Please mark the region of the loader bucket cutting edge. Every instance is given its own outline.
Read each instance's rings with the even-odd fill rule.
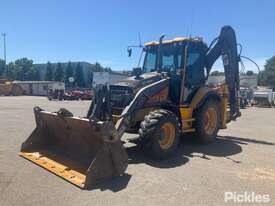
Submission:
[[[28,138],[22,145],[19,155],[29,160],[81,188],[88,188],[94,185],[112,177],[122,175],[126,169],[128,164],[128,156],[120,140],[113,142],[106,142],[102,137],[106,129],[103,125],[92,124],[88,119],[82,118],[61,116],[54,113],[44,111],[36,107],[34,110],[36,122],[37,126]]]

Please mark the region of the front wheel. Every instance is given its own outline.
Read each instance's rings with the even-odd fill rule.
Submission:
[[[221,118],[219,105],[217,100],[209,99],[204,104],[196,113],[195,117],[196,121],[195,125],[196,133],[196,139],[201,143],[205,144],[213,142],[216,139],[218,131],[220,127],[220,118]]]
[[[179,124],[177,119],[175,115],[171,112],[166,110],[161,109],[149,113],[149,115],[145,116],[145,120],[141,122],[139,132],[140,136],[147,142],[146,152],[156,159],[163,159],[167,158],[175,153],[178,147],[180,135],[179,130]]]

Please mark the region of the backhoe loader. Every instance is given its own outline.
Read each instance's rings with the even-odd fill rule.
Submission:
[[[98,85],[86,117],[74,117],[71,112],[63,108],[56,112],[49,112],[37,107],[33,108],[37,126],[30,136],[22,145],[20,155],[25,158],[78,186],[82,188],[88,188],[100,182],[109,178],[122,175],[128,167],[128,157],[121,138],[125,132],[139,132],[139,138],[137,143],[143,146],[144,150],[153,157],[159,159],[167,158],[176,152],[181,137],[188,133],[192,133],[194,138],[201,143],[209,143],[214,141],[219,130],[226,128],[226,124],[240,116],[239,103],[239,58],[234,30],[229,26],[223,26],[219,35],[208,47],[201,38],[177,38],[170,40],[164,40],[164,36],[160,37],[159,41],[148,42],[142,47],[144,58],[142,67],[133,68],[133,76],[112,85]],[[219,57],[222,57],[225,75],[225,83],[214,89],[209,87],[206,82],[212,66]]]

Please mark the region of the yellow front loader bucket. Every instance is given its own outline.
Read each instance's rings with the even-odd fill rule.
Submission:
[[[110,131],[110,125],[104,122],[94,122],[84,118],[73,117],[69,115],[65,115],[60,113],[53,113],[45,111],[35,106],[34,111],[37,126],[26,141],[22,145],[20,155],[55,174],[80,187],[87,189],[93,185],[112,177],[122,175],[126,169],[128,164],[128,156],[120,140],[112,141],[106,141],[105,137]]]

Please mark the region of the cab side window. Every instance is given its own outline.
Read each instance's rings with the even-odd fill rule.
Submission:
[[[186,78],[187,76],[186,82],[188,87],[196,87],[202,85],[200,84],[204,84],[205,79],[204,64],[204,60],[203,55],[204,57],[204,51],[202,47],[194,45],[193,45],[189,47],[187,58],[187,73]]]
[[[200,53],[189,53],[187,59],[187,66],[194,65],[192,64],[196,63],[196,60],[197,62],[200,56]]]
[[[162,62],[163,67],[173,67],[174,65],[174,56],[172,55],[168,55],[170,56],[166,55],[168,56],[163,55]]]
[[[150,72],[155,70],[156,68],[156,53],[154,53],[148,52],[147,56],[145,58],[146,62],[145,60],[144,70],[146,70],[143,72]]]

